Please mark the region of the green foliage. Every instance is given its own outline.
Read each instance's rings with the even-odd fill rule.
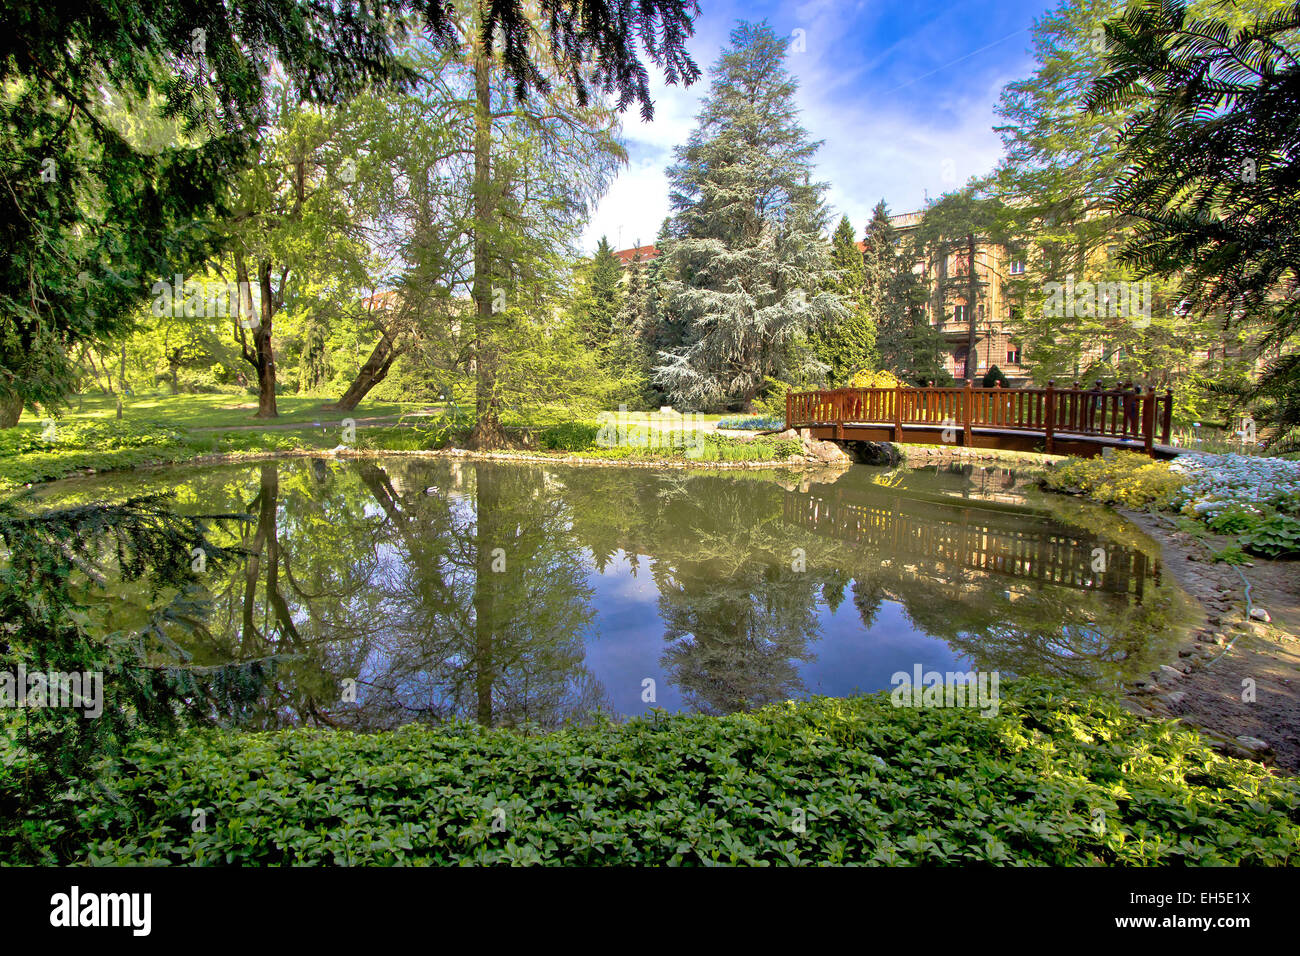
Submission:
[[[786,395],[796,387],[790,383],[769,376],[765,381],[764,390],[761,396],[752,403],[756,412],[772,417],[781,417],[783,421],[786,409]]]
[[[167,633],[175,627],[200,627],[209,607],[194,562],[213,569],[237,555],[210,543],[205,535],[209,523],[241,516],[180,517],[159,496],[140,496],[116,505],[93,504],[36,512],[24,510],[22,501],[0,501],[0,538],[8,558],[0,567],[0,672],[99,674],[100,698],[82,688],[88,707],[48,706],[0,709],[0,861],[49,862],[59,855],[58,843],[68,825],[68,793],[92,787],[99,763],[142,734],[172,727],[182,718],[203,720],[214,711],[259,691],[264,662],[195,671],[187,668],[188,656]],[[143,627],[94,634],[90,626],[92,606],[125,597],[125,588],[142,594],[148,609]]]
[[[1269,558],[1292,557],[1300,556],[1300,519],[1288,514],[1277,512],[1262,516],[1241,535],[1242,546],[1246,551]]]
[[[676,151],[676,161],[668,171],[674,209],[666,252],[674,266],[664,285],[669,309],[684,330],[681,344],[665,351],[653,379],[678,406],[707,408],[748,405],[762,389],[767,376],[798,375],[799,343],[808,328],[832,327],[849,313],[839,294],[826,288],[833,269],[824,235],[828,223],[823,184],[812,179],[818,145],[799,124],[795,100],[797,82],[785,65],[787,43],[767,24],[740,23],[712,72],[712,83],[687,144]]]
[[[1047,487],[1057,490],[1083,493],[1100,502],[1131,508],[1167,507],[1182,484],[1183,478],[1171,471],[1167,462],[1157,461],[1138,453],[1122,451],[1108,457],[1070,458],[1052,467],[1042,480]]]
[[[876,343],[876,327],[867,286],[867,277],[863,254],[857,247],[854,232],[848,217],[843,216],[831,238],[831,266],[834,271],[826,287],[839,296],[848,312],[845,316],[824,322],[809,330],[809,339],[815,358],[827,368],[826,378],[831,387],[842,387],[855,373],[876,368],[880,360]]]
[[[597,422],[564,422],[547,427],[539,434],[539,442],[542,448],[553,450],[569,451],[573,452],[590,450],[596,447],[596,438],[602,426]]]
[[[103,798],[71,793],[80,829],[70,859],[94,864],[327,865],[455,864],[686,865],[910,864],[1151,865],[1295,864],[1300,843],[1300,788],[1254,764],[1217,756],[1195,735],[1172,722],[1144,722],[1105,699],[1072,700],[1052,684],[1023,681],[1003,686],[999,712],[986,720],[973,710],[893,707],[887,695],[784,703],[725,717],[656,715],[619,725],[604,722],[543,735],[458,724],[438,729],[414,726],[375,735],[303,730],[264,734],[195,733],[175,742],[142,741],[131,749]],[[207,809],[207,829],[193,831],[191,809]]]
[[[1008,380],[998,365],[993,364],[986,372],[981,381],[981,387],[988,388],[994,387],[998,385],[1002,387],[1008,387]]]

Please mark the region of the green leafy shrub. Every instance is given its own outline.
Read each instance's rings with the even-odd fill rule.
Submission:
[[[975,710],[893,707],[888,695],[785,703],[724,717],[661,714],[616,725],[606,722],[541,735],[460,724],[438,729],[417,726],[371,735],[304,729],[265,734],[203,732],[134,744],[103,794],[70,794],[83,841],[75,859],[94,864],[765,864],[1285,865],[1300,862],[1300,785],[1254,764],[1218,756],[1196,735],[1170,722],[1142,721],[1105,698],[1074,700],[1057,684],[1023,681],[1003,684],[998,714],[982,719]],[[194,833],[191,810],[207,809],[207,829]]]
[[[602,426],[596,422],[572,421],[552,425],[542,430],[538,437],[539,443],[543,449],[576,452],[589,450],[596,447],[597,436]]]
[[[1300,520],[1290,515],[1281,513],[1274,513],[1257,519],[1251,528],[1241,536],[1242,547],[1248,552],[1270,558],[1293,557],[1300,555]]]
[[[1258,525],[1261,519],[1259,511],[1248,506],[1237,504],[1226,506],[1222,511],[1206,519],[1206,524],[1210,530],[1220,534],[1237,534],[1252,529]]]
[[[1044,485],[1055,490],[1082,493],[1098,501],[1130,508],[1167,507],[1182,485],[1182,477],[1170,470],[1168,463],[1154,460],[1134,452],[1120,451],[1109,457],[1085,458],[1069,458],[1051,468],[1043,478]]]

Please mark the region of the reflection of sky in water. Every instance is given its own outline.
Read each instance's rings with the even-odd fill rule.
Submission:
[[[619,713],[635,716],[656,707],[669,711],[683,709],[682,691],[668,680],[660,663],[664,648],[664,623],[658,612],[658,592],[650,572],[650,561],[644,556],[637,558],[638,576],[632,578],[628,556],[620,552],[602,573],[593,569],[588,582],[594,587],[596,639],[588,639],[585,664],[603,686],[611,706]],[[945,642],[915,629],[898,603],[884,601],[871,628],[866,629],[850,596],[834,611],[821,602],[816,612],[821,634],[809,642],[810,659],[798,662],[797,670],[808,695],[844,696],[890,688],[890,678],[896,671],[910,671],[919,662],[925,670],[970,670],[970,660],[955,653]],[[643,678],[655,678],[657,701],[652,705],[641,700]]]

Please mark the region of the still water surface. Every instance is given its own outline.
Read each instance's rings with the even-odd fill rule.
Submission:
[[[370,728],[457,717],[492,724],[556,724],[600,710],[623,717],[658,708],[721,713],[814,694],[841,695],[889,688],[894,672],[996,670],[1003,676],[1047,674],[1103,686],[1138,675],[1168,654],[1187,599],[1160,567],[1155,544],[1108,509],[1044,494],[1010,470],[963,467],[895,472],[860,466],[816,480],[781,472],[699,472],[390,458],[374,460],[293,459],[249,465],[176,469],[59,483],[51,500],[105,499],[145,491],[174,491],[179,508],[194,513],[245,512],[249,517],[214,536],[251,552],[246,562],[208,571],[216,604],[206,632],[182,637],[196,664],[271,662],[271,680],[260,697],[222,713],[223,722],[251,728],[311,722]]]

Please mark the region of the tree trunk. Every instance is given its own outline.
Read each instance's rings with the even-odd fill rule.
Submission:
[[[402,351],[385,331],[367,360],[341,398],[333,403],[321,407],[331,410],[352,411],[373,387],[385,379],[393,363]]]
[[[253,338],[259,361],[257,366],[259,374],[259,409],[256,418],[271,418],[278,417],[275,388],[276,382],[276,371],[272,343],[272,326],[275,307],[275,300],[271,285],[270,263],[264,260],[259,266],[259,280],[261,291],[261,324],[254,332]]]
[[[179,394],[178,375],[179,366],[181,361],[181,349],[175,349],[168,355],[170,393],[174,396]]]
[[[16,426],[21,416],[24,404],[22,396],[16,392],[5,390],[0,390],[0,429],[6,429]]]
[[[259,407],[256,418],[273,418],[278,416],[275,391],[275,367],[271,339],[272,318],[274,313],[274,302],[271,292],[269,262],[259,263],[259,282],[262,300],[260,320],[254,313],[247,264],[242,253],[236,252],[235,257],[236,279],[240,293],[240,304],[237,329],[243,358],[256,369],[259,393]],[[248,344],[245,330],[252,322],[252,349]]]
[[[978,363],[978,344],[977,299],[978,290],[975,269],[975,242],[973,233],[968,233],[967,240],[968,261],[967,265],[968,273],[967,293],[968,305],[968,349],[966,367],[966,380],[973,384]]]
[[[474,274],[472,296],[475,306],[473,353],[476,378],[476,421],[468,443],[471,448],[488,449],[504,447],[507,443],[499,421],[495,371],[496,359],[491,333],[493,296],[491,251],[488,244],[488,222],[494,212],[491,191],[491,139],[492,127],[490,90],[491,62],[479,45],[475,48],[474,71],[476,100],[475,123],[473,200],[474,206]]]

